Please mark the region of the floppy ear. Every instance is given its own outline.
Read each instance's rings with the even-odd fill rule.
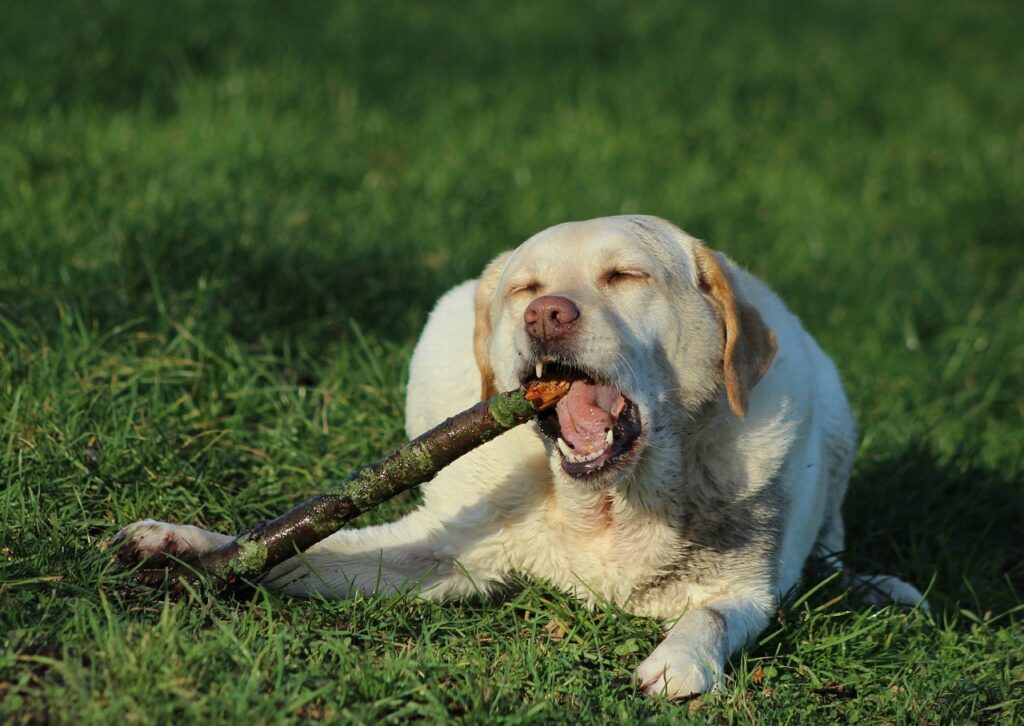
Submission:
[[[700,287],[717,308],[724,330],[723,377],[730,409],[740,418],[746,415],[749,392],[768,371],[777,351],[776,335],[765,323],[755,308],[737,298],[729,278],[713,252],[702,244],[697,244],[694,249]]]
[[[499,279],[512,252],[503,252],[486,266],[479,279],[475,294],[475,319],[473,344],[475,357],[481,376],[481,400],[487,400],[497,393],[492,368],[489,361],[488,350],[492,328],[490,310]]]

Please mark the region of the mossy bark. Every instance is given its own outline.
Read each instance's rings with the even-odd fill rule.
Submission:
[[[527,388],[499,394],[447,420],[378,461],[359,470],[331,491],[315,496],[275,519],[261,523],[241,534],[230,543],[186,567],[172,568],[168,573],[172,582],[183,580],[198,585],[204,573],[213,589],[225,593],[239,593],[251,587],[271,568],[322,540],[356,517],[392,497],[432,478],[443,468],[458,458],[504,432],[529,420],[558,401],[568,390],[568,383],[561,381],[535,381]],[[152,570],[142,574],[141,581],[154,581]]]

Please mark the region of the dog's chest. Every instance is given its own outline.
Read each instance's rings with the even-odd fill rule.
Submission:
[[[575,590],[581,598],[592,601],[603,599],[622,604],[675,563],[679,549],[679,535],[662,516],[655,512],[632,507],[614,492],[582,495],[575,493],[569,497],[553,498],[545,515],[545,536],[532,542],[533,550],[548,549],[548,557],[534,557],[533,574],[564,588]]]

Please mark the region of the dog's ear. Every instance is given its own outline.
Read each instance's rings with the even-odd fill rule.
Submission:
[[[749,392],[768,371],[777,351],[776,336],[763,320],[756,309],[738,298],[726,272],[713,252],[703,244],[697,244],[694,249],[699,286],[717,308],[724,331],[723,375],[729,406],[737,416],[742,417],[746,415]]]
[[[475,294],[475,317],[473,347],[481,378],[481,400],[487,400],[497,393],[492,368],[490,364],[488,351],[492,327],[490,311],[497,285],[506,264],[512,253],[508,251],[499,255],[486,266],[479,279]]]

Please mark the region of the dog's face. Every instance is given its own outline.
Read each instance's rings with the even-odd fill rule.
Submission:
[[[540,233],[488,265],[478,286],[475,346],[485,397],[542,375],[568,377],[574,381],[568,395],[540,421],[540,429],[551,444],[553,470],[558,477],[599,489],[618,483],[644,459],[643,452],[678,446],[682,429],[725,387],[731,408],[738,415],[744,415],[748,391],[766,371],[775,352],[774,338],[755,311],[736,299],[731,284],[713,252],[669,223],[654,217],[616,217],[559,225]]]

